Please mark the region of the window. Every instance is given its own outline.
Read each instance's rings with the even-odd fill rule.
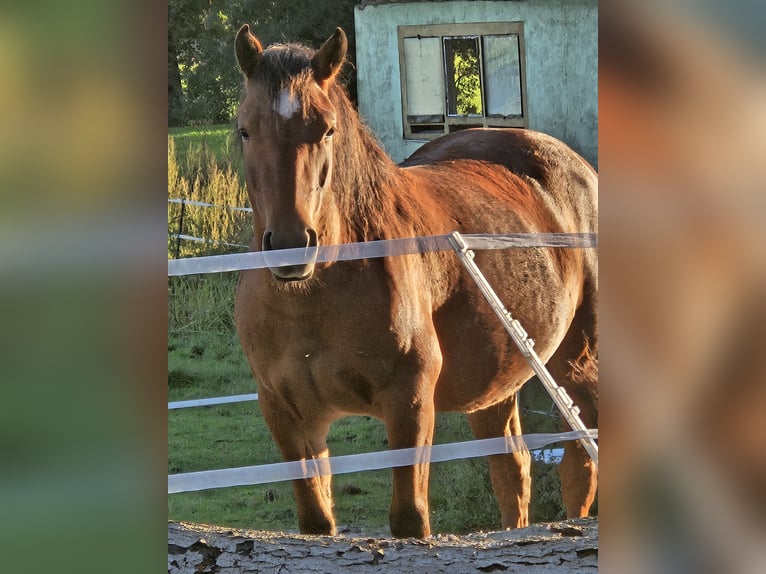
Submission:
[[[470,127],[527,127],[523,22],[409,26],[398,27],[404,135],[406,139],[431,139],[450,132]]]

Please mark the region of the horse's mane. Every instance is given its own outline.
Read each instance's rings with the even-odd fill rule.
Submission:
[[[376,139],[362,122],[347,95],[344,87],[336,84],[331,89],[331,99],[337,111],[340,125],[336,133],[333,175],[333,184],[341,210],[350,215],[349,220],[353,227],[350,231],[361,241],[380,239],[391,235],[397,220],[401,218],[401,208],[397,209],[398,196],[395,192],[396,184],[400,179],[399,170]]]

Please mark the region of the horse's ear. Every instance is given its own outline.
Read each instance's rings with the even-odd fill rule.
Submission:
[[[245,77],[249,77],[252,73],[260,61],[263,50],[262,45],[254,35],[250,32],[250,28],[248,24],[244,24],[239,30],[235,39],[235,49],[238,62],[240,68]]]
[[[348,45],[345,32],[338,26],[335,32],[321,47],[312,58],[311,64],[315,81],[325,90],[340,70],[345,60]]]

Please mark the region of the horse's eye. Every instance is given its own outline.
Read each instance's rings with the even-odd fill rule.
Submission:
[[[239,128],[239,133],[240,137],[244,140],[249,140],[250,137],[248,131],[244,128]]]
[[[331,139],[333,137],[335,130],[333,127],[330,127],[325,134],[325,136],[323,136],[327,139]]]

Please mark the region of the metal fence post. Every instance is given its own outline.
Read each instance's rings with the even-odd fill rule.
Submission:
[[[179,259],[181,237],[183,226],[183,222],[185,210],[185,202],[183,198],[181,198],[181,208],[175,248],[175,259]]]

